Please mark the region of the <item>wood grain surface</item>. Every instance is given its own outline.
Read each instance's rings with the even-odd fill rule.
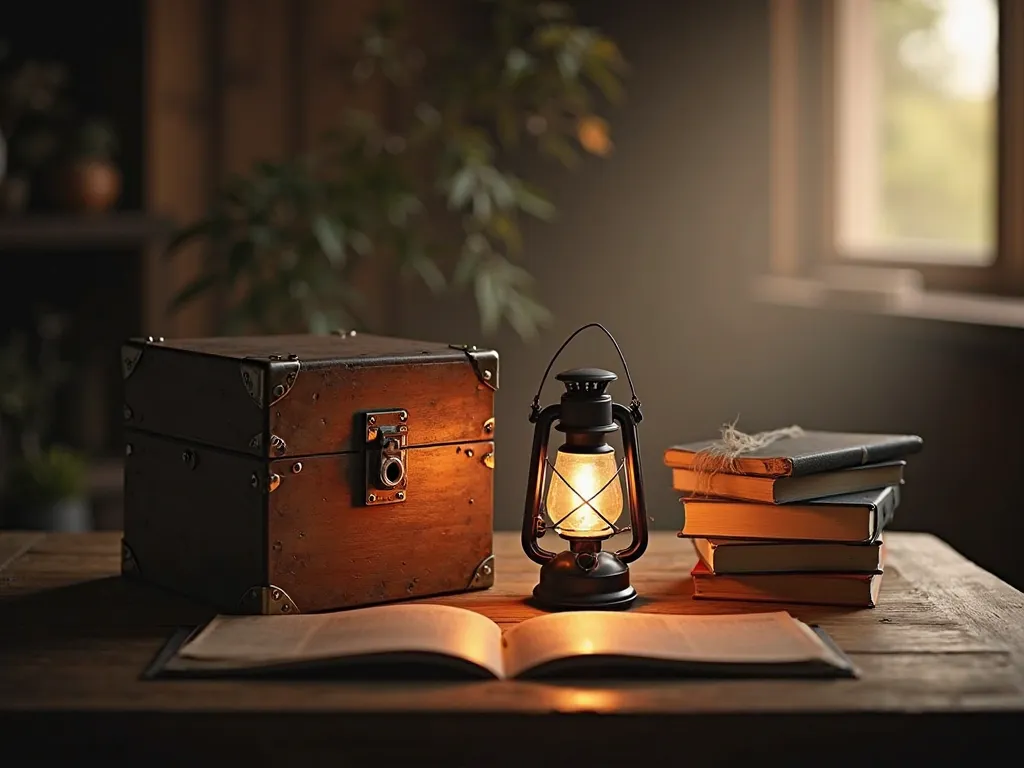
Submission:
[[[138,677],[174,627],[204,621],[210,609],[156,589],[118,578],[120,533],[46,534],[3,533],[0,544],[0,730],[6,745],[31,743],[32,755],[71,755],[86,747],[95,755],[199,761],[247,760],[251,763],[376,764],[386,757],[395,764],[522,765],[542,753],[604,763],[656,759],[724,765],[797,757],[835,765],[980,758],[1017,741],[1016,733],[1024,723],[1024,596],[928,534],[894,533],[886,540],[891,554],[878,608],[862,610],[803,606],[788,607],[795,616],[824,627],[861,669],[863,678],[853,681],[658,680],[561,683],[414,681],[141,681]],[[634,611],[662,613],[714,613],[771,610],[777,606],[693,601],[688,572],[695,559],[689,543],[659,532],[632,572],[640,597]],[[515,534],[496,534],[497,582],[491,590],[428,600],[475,609],[506,627],[541,612],[526,601],[538,571],[522,554]]]

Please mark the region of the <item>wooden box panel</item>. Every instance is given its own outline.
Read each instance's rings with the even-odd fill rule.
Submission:
[[[491,438],[494,394],[498,384],[498,355],[490,350],[466,350],[446,345],[373,336],[280,336],[154,341],[135,339],[122,346],[126,427],[269,458],[334,453],[362,449],[360,435],[352,436],[361,411],[405,408],[417,429],[409,431],[410,446]]]
[[[124,541],[128,548],[123,570],[154,584],[210,602],[225,611],[240,611],[242,597],[251,586],[266,584],[266,496],[252,485],[252,476],[260,470],[261,460],[131,430],[126,432]]]
[[[482,568],[492,549],[493,442],[472,442],[412,449],[408,453],[408,497],[403,503],[374,506],[363,505],[359,491],[363,467],[358,454],[324,456],[301,460],[300,472],[294,473],[294,460],[273,461],[270,469],[281,478],[278,487],[269,495],[268,550],[270,583],[284,591],[301,611],[315,611],[486,587],[493,582],[493,566]]]

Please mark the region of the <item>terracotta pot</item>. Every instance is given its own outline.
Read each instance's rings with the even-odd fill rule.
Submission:
[[[104,212],[115,204],[121,192],[122,177],[118,168],[110,162],[103,160],[81,160],[71,164],[62,176],[61,183],[61,196],[65,205],[74,212],[93,213]]]

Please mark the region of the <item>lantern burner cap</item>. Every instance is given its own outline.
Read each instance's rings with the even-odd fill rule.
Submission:
[[[596,368],[575,368],[557,374],[556,379],[563,383],[567,393],[591,396],[599,396],[604,394],[607,386],[618,379],[616,374],[608,370]]]

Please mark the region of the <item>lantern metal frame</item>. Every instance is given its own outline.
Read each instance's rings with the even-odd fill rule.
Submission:
[[[539,582],[533,591],[534,600],[542,607],[552,610],[581,609],[624,609],[633,604],[638,594],[630,582],[628,565],[641,557],[647,549],[649,534],[637,427],[643,416],[626,360],[616,340],[602,324],[591,323],[581,327],[568,337],[549,362],[532,403],[530,419],[535,429],[523,520],[522,545],[527,556],[541,567]],[[592,368],[562,372],[556,377],[567,386],[559,403],[540,408],[541,391],[557,358],[576,336],[590,328],[598,328],[608,337],[618,354],[632,394],[628,407],[613,401],[605,388],[618,377],[613,372]],[[566,434],[565,449],[575,453],[597,453],[607,449],[606,435],[618,429],[621,433],[623,454],[617,470],[601,488],[589,498],[579,493],[555,467],[547,454],[552,427]],[[569,549],[558,553],[543,549],[537,541],[584,505],[588,505],[610,528],[612,532],[588,537],[561,537],[568,541]],[[623,472],[626,480],[626,499],[629,509],[629,525],[620,527],[609,521],[591,503]],[[549,468],[584,502],[555,522],[545,508],[544,494],[550,480]],[[613,551],[602,551],[602,541],[617,534],[631,532],[631,542],[625,548]]]

